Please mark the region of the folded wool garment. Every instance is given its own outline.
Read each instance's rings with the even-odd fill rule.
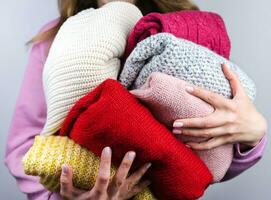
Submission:
[[[106,146],[111,146],[113,154],[112,160],[116,167],[119,165],[125,153],[132,150],[136,152],[138,159],[134,160],[132,172],[139,167],[146,163],[151,162],[153,166],[146,172],[146,178],[152,181],[151,188],[154,195],[160,200],[196,199],[203,195],[204,191],[212,181],[212,176],[206,165],[200,159],[200,158],[182,143],[177,140],[166,127],[159,123],[145,107],[116,80],[108,79],[87,95],[80,99],[73,107],[67,116],[60,131],[60,135],[67,135],[76,142],[88,149],[96,155],[100,155],[102,150]]]
[[[134,95],[150,110],[157,120],[164,124],[171,130],[173,122],[177,119],[193,118],[198,117],[203,117],[210,114],[215,110],[212,106],[200,99],[186,92],[185,86],[191,85],[182,80],[159,72],[153,72],[148,78],[145,84],[140,89],[129,91]],[[209,169],[213,176],[213,182],[219,182],[225,175],[229,168],[233,158],[233,144],[223,145],[210,150],[199,151],[195,151],[200,158],[202,159]],[[206,138],[201,138],[178,135],[177,138],[184,142],[199,142],[206,141]]]
[[[230,55],[230,51],[231,45],[223,19],[217,14],[209,12],[199,11],[180,11],[176,12],[163,14],[157,13],[152,13],[145,16],[141,18],[131,32],[128,38],[128,41],[125,53],[125,56],[128,57],[137,44],[139,42],[152,35],[163,32],[170,33],[176,36],[176,37],[186,39],[198,44],[206,47],[220,55],[228,59]]]
[[[206,48],[184,39],[178,38],[168,33],[160,33],[141,41],[128,58],[120,75],[119,80],[127,89],[136,89],[143,85],[148,77],[153,72],[161,72],[181,79],[195,85],[217,93],[229,98],[232,97],[231,89],[230,85],[221,68],[222,63],[226,64],[236,73],[250,98],[254,100],[256,93],[256,88],[254,82],[236,65]]]
[[[52,135],[58,131],[68,111],[77,100],[89,92],[106,79],[109,78],[116,79],[120,68],[120,59],[124,53],[127,37],[130,31],[142,15],[138,8],[130,3],[122,2],[112,2],[98,9],[88,9],[81,12],[76,15],[71,17],[63,24],[55,38],[50,50],[43,72],[43,83],[47,106],[47,120],[42,133],[44,135]]]
[[[73,183],[75,187],[80,189],[89,190],[94,186],[98,172],[99,164],[99,158],[92,153],[86,149],[77,144],[72,140],[67,137],[59,136],[36,136],[34,143],[23,159],[23,164],[25,173],[29,175],[36,176],[40,176],[40,183],[44,185],[49,191],[55,192],[59,192],[60,188],[60,183],[59,181],[61,173],[61,169],[63,164],[67,164],[72,167],[73,171]],[[134,200],[155,200],[149,189],[145,189],[134,198]],[[116,167],[111,167],[111,175],[114,175],[116,171]]]

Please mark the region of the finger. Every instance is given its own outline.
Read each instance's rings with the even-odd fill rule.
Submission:
[[[235,95],[236,97],[236,94],[243,91],[242,88],[242,86],[239,79],[235,73],[225,64],[222,64],[222,69],[225,76],[228,80],[229,80],[232,91],[233,98]]]
[[[72,177],[73,175],[72,171],[70,167],[66,165],[63,165],[62,167],[62,171],[60,179],[60,193],[62,197],[66,198],[70,198],[72,197],[73,189]]]
[[[199,98],[213,106],[213,107],[218,108],[225,106],[225,104],[227,104],[229,100],[221,95],[215,93],[207,90],[207,89],[202,88],[194,86],[186,86],[186,91],[195,96]]]
[[[130,176],[129,177],[127,180],[127,181],[132,183],[134,185],[138,184],[138,183],[147,171],[151,166],[151,163],[147,163],[138,170],[135,172]]]
[[[178,128],[177,129],[188,127],[189,128],[211,128],[218,127],[224,125],[227,121],[226,122],[225,118],[221,117],[220,114],[215,112],[215,113],[209,115],[205,117],[194,118],[180,119],[175,121],[173,125],[173,128]],[[175,133],[178,134],[176,131]],[[177,131],[175,129],[173,130]],[[174,133],[174,131],[172,132]]]
[[[117,191],[123,183],[128,175],[130,169],[135,158],[136,154],[135,152],[131,151],[126,153],[117,171],[112,181],[112,187],[109,188],[109,193],[112,194],[116,193]]]
[[[185,144],[189,147],[195,150],[209,150],[225,144],[232,143],[233,143],[233,137],[230,135],[225,135],[227,136],[216,137],[209,140],[205,142],[197,143],[193,143],[193,142]]]
[[[142,191],[151,184],[151,181],[149,180],[145,180],[147,181],[143,181],[136,185],[132,190],[132,196],[136,195]]]
[[[179,135],[181,134],[187,136],[199,137],[208,138],[216,137],[226,135],[227,128],[225,126],[221,126],[219,127],[203,129],[187,128],[181,129],[181,133],[177,134]]]
[[[110,179],[110,178],[111,158],[112,154],[110,147],[105,147],[102,152],[100,162],[98,175],[95,184],[94,189],[95,193],[99,194],[99,195],[103,194],[108,191],[107,190]]]

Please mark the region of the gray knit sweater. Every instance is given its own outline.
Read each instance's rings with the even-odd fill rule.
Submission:
[[[148,77],[153,72],[161,72],[181,79],[197,86],[199,86],[222,95],[228,98],[231,98],[231,88],[229,82],[226,78],[221,68],[222,63],[226,64],[236,73],[250,98],[254,99],[256,95],[256,88],[254,82],[236,65],[219,55],[204,47],[183,39],[177,38],[171,34],[167,33],[161,33],[150,37],[140,42],[128,58],[122,71],[119,77],[119,81],[128,89],[136,89],[143,85]]]

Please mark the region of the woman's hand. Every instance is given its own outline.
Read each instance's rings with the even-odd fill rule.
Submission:
[[[202,99],[214,107],[215,109],[213,113],[205,117],[200,118],[182,119],[176,120],[173,125],[173,134],[181,134],[190,136],[203,137],[208,139],[207,141],[200,143],[192,143],[194,142],[187,143],[187,146],[197,150],[202,150],[211,149],[218,146],[229,143],[234,143],[238,142],[245,147],[252,147],[257,145],[264,135],[267,130],[267,123],[265,119],[256,109],[252,102],[247,95],[238,78],[226,65],[222,65],[223,71],[230,83],[233,95],[233,99],[228,99],[220,95],[198,87],[193,87],[187,86],[186,89],[189,93]]]
[[[150,163],[146,164],[137,171],[128,177],[128,173],[135,157],[135,152],[129,152],[124,156],[123,160],[114,177],[110,181],[110,175],[111,157],[112,153],[110,148],[106,147],[103,151],[101,157],[98,175],[94,187],[90,191],[86,191],[80,190],[74,187],[72,183],[72,171],[70,167],[65,165],[63,167],[61,177],[60,179],[61,189],[60,193],[62,197],[66,199],[79,200],[119,200],[128,199],[134,196],[140,192],[150,184],[149,180],[141,182],[139,181],[151,165]]]

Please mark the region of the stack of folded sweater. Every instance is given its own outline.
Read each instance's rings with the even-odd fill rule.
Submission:
[[[126,49],[126,56],[129,56],[119,77],[120,82],[128,89],[135,89],[130,92],[135,95],[149,109],[159,122],[172,129],[173,122],[177,119],[200,117],[204,117],[213,112],[213,107],[186,92],[184,87],[190,84],[202,87],[222,95],[228,98],[232,96],[229,82],[224,75],[221,68],[221,63],[226,63],[236,73],[250,98],[254,99],[256,92],[254,82],[236,65],[227,60],[230,54],[230,43],[223,20],[216,14],[208,12],[196,11],[183,11],[174,13],[162,14],[154,13],[141,18],[132,31],[128,39],[128,43]],[[210,150],[200,151],[196,151],[197,155],[203,160],[213,175],[213,183],[222,180],[231,164],[233,156],[233,145],[227,144]],[[207,139],[202,138],[183,136],[177,136],[183,142],[200,142]]]
[[[142,15],[139,9],[131,4],[123,2],[112,2],[96,10],[91,8],[83,11],[72,17],[67,20],[60,29],[54,40],[44,67],[43,76],[43,82],[47,105],[47,120],[41,134],[43,136],[37,136],[33,146],[28,152],[23,159],[24,169],[26,174],[33,175],[41,177],[40,181],[49,191],[59,191],[59,180],[62,164],[68,163],[73,167],[74,175],[74,183],[76,187],[83,189],[89,189],[94,185],[99,162],[98,155],[97,156],[65,137],[54,136],[59,130],[68,112],[78,99],[84,96],[101,83],[108,78],[117,79],[121,63],[120,59],[123,55],[125,50],[128,34]],[[136,199],[153,199],[150,191],[143,191]]]
[[[251,98],[255,96],[255,85],[240,68],[225,59],[229,57],[230,49],[230,42],[222,19],[217,15],[212,13],[196,11],[184,11],[167,14],[153,13],[143,17],[138,9],[131,4],[122,2],[112,2],[96,10],[92,9],[86,10],[67,20],[61,28],[52,45],[44,70],[43,80],[48,109],[47,120],[41,136],[37,136],[34,144],[23,159],[26,174],[40,176],[42,184],[51,191],[59,191],[59,180],[62,164],[68,164],[72,166],[74,173],[73,183],[77,188],[90,189],[93,185],[97,174],[99,159],[102,149],[106,146],[111,146],[113,153],[112,159],[114,166],[118,166],[126,152],[132,150],[137,152],[137,158],[133,165],[132,172],[145,163],[151,162],[152,166],[145,176],[152,181],[151,190],[147,189],[137,195],[134,199],[196,199],[202,196],[209,184],[220,181],[225,174],[232,160],[232,145],[227,145],[205,152],[194,152],[186,147],[182,141],[196,141],[196,138],[181,137],[178,141],[170,131],[172,122],[176,119],[204,116],[213,112],[213,107],[184,91],[185,84],[193,84],[204,87],[227,97],[231,97],[230,87],[220,68],[219,63],[226,62],[236,72]],[[124,55],[125,46],[127,60],[120,74],[120,57]],[[111,168],[112,176],[115,172],[115,167]],[[125,43],[129,33],[128,44]],[[119,74],[119,82],[115,80]],[[53,136],[59,132],[61,136]]]

